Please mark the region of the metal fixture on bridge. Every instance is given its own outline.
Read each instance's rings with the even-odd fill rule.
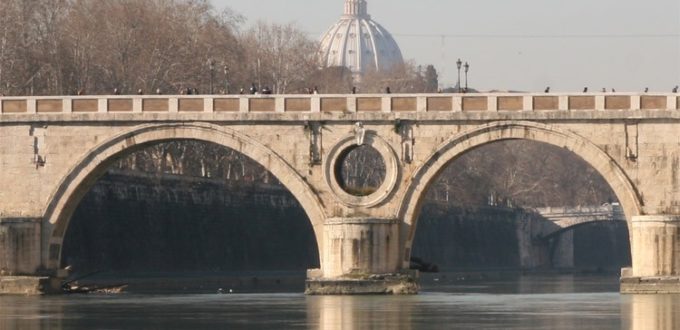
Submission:
[[[467,93],[468,91],[468,74],[470,66],[468,62],[466,61],[464,66],[465,78],[465,85],[464,92]]]
[[[460,93],[461,89],[461,72],[462,62],[460,58],[456,61],[456,62],[458,74],[457,83],[457,92]]]

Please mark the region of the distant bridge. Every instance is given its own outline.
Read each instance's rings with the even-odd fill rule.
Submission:
[[[622,209],[618,203],[612,204],[605,204],[601,206],[554,207],[536,208],[531,209],[546,219],[550,221],[557,226],[548,229],[541,233],[541,239],[549,239],[557,236],[566,231],[573,230],[580,226],[596,222],[611,222],[616,221],[625,222],[626,218]]]

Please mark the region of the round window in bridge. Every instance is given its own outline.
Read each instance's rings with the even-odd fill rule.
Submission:
[[[349,194],[354,196],[361,197],[370,195],[376,192],[383,183],[386,177],[386,167],[384,159],[376,149],[368,145],[355,146],[345,149],[338,157],[334,167],[334,171],[337,182],[342,189]]]

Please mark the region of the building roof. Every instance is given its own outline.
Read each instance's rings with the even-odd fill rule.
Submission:
[[[343,66],[348,68],[355,74],[359,75],[372,70],[384,71],[395,65],[403,63],[403,57],[398,45],[390,33],[378,23],[374,21],[368,13],[366,0],[345,0],[345,6],[344,13],[338,22],[332,26],[324,35],[321,40],[320,54],[322,65],[327,67],[336,66]]]

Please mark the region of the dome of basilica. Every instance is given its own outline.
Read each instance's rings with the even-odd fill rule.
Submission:
[[[345,10],[339,21],[330,28],[324,35],[321,40],[320,56],[322,65],[327,67],[336,66],[343,66],[349,68],[356,76],[374,70],[381,71],[388,70],[393,66],[403,63],[403,58],[399,46],[389,32],[379,24],[371,19],[368,13],[366,0],[345,0]]]

